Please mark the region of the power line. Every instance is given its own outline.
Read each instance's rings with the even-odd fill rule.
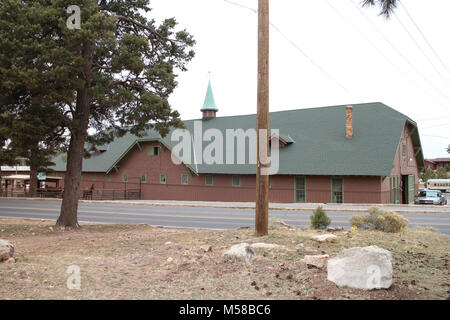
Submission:
[[[438,128],[441,127],[450,126],[450,123],[446,123],[444,124],[440,124],[428,127],[422,128],[421,129],[421,130],[428,129]]]
[[[433,135],[421,134],[422,136],[431,137],[445,139],[450,139],[450,137],[438,136]]]
[[[292,41],[278,28],[272,23],[270,23],[273,28],[283,37],[307,59],[318,69],[331,80],[333,81],[344,90],[349,94],[356,98],[361,100],[361,98],[355,95],[335,78],[333,77],[329,74],[318,64],[311,58],[296,44]]]
[[[341,14],[339,10],[334,6],[333,6],[329,0],[326,0],[327,5],[331,7],[346,23],[372,46],[381,55],[394,67],[407,79],[416,86],[416,87],[420,89],[425,93],[434,101],[438,104],[445,109],[447,109],[447,106],[443,104],[439,101],[429,92],[412,79],[397,65],[393,62],[391,60],[381,49],[379,49],[377,45],[375,45],[373,41],[357,28],[349,21],[345,15]]]
[[[359,12],[372,26],[383,38],[397,53],[416,73],[434,89],[447,99],[450,100],[450,98],[443,92],[432,83],[413,65],[405,56],[402,52],[395,47],[395,46],[384,34],[367,16],[362,10],[359,6],[354,3],[353,0],[349,0],[352,4]]]
[[[433,68],[439,75],[444,82],[448,85],[449,85],[448,81],[442,74],[428,56],[410,32],[406,27],[398,16],[398,15],[394,13],[394,16],[402,27],[406,32],[411,39],[419,50],[431,65]]]
[[[421,122],[428,121],[432,121],[444,119],[450,118],[450,115],[446,116],[444,116],[431,118],[419,119],[416,121],[423,121]]]
[[[328,73],[303,50],[294,42],[287,37],[277,26],[270,21],[270,25],[287,41],[305,58],[312,64],[327,77],[350,95],[356,98],[361,100],[362,99],[353,93],[335,78]],[[251,11],[257,14],[257,10],[235,2],[227,0],[223,0],[228,3]]]
[[[257,13],[257,10],[246,6],[232,1],[227,0],[223,0],[228,3],[242,8],[247,9],[255,13]]]
[[[409,13],[405,6],[403,5],[403,1],[399,1],[400,5],[404,10],[412,22],[420,33],[422,37],[423,38],[442,65],[447,72],[449,72],[449,69],[448,69],[443,61],[434,48],[428,40],[425,35],[422,31],[421,29]]]

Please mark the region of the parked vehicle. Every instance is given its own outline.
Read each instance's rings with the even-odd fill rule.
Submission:
[[[441,205],[445,205],[447,204],[447,200],[445,196],[446,195],[443,195],[441,191],[437,190],[424,190],[419,193],[415,200],[415,204],[426,204]]]
[[[450,179],[429,179],[427,182],[426,187],[427,189],[432,190],[439,190],[443,192],[446,192],[446,190],[450,190]]]
[[[420,179],[419,178],[418,189],[419,192],[425,190],[426,188],[426,183],[422,181],[424,180]]]

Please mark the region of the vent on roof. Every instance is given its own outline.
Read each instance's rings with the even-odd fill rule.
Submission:
[[[269,142],[271,145],[271,142],[275,139],[277,139],[279,148],[283,148],[295,142],[290,136],[285,136],[273,134],[272,135]]]

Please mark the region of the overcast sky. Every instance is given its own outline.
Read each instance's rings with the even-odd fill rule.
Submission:
[[[450,0],[403,0],[394,17],[388,20],[380,16],[377,8],[365,8],[358,11],[360,0],[272,0],[270,4],[270,20],[274,26],[270,30],[270,111],[275,111],[369,102],[382,102],[405,114],[418,123],[425,158],[447,157],[446,148],[450,142]],[[199,118],[207,87],[208,74],[211,70],[211,81],[220,116],[256,113],[257,47],[257,15],[251,10],[245,8],[257,9],[258,0],[230,0],[241,7],[222,0],[151,0],[152,11],[150,16],[159,21],[163,18],[176,17],[180,28],[186,28],[196,39],[196,57],[188,66],[188,71],[180,74],[178,87],[169,101],[185,120]]]

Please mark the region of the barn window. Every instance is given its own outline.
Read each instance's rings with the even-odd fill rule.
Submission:
[[[306,201],[306,181],[305,177],[295,177],[295,200],[296,202],[305,203]]]
[[[123,175],[123,182],[128,182],[128,175],[129,174],[125,173]]]
[[[235,187],[239,187],[241,183],[240,180],[240,176],[238,175],[233,175],[232,178],[232,186]]]
[[[147,181],[147,175],[148,174],[145,173],[141,174],[141,181],[142,183],[146,183]]]
[[[344,183],[342,178],[333,178],[332,181],[332,203],[343,203],[344,201],[344,187],[343,183]]]
[[[148,148],[148,155],[151,156],[157,156],[159,153],[159,147],[157,146],[152,146]]]
[[[205,184],[209,186],[212,186],[213,184],[213,177],[212,175],[209,175],[205,176]]]
[[[407,147],[406,144],[402,144],[402,156],[406,156],[407,151]]]
[[[166,174],[160,174],[160,184],[165,184],[167,183],[167,179]]]
[[[184,185],[188,185],[189,183],[189,175],[187,174],[182,174],[181,177],[181,183]]]

